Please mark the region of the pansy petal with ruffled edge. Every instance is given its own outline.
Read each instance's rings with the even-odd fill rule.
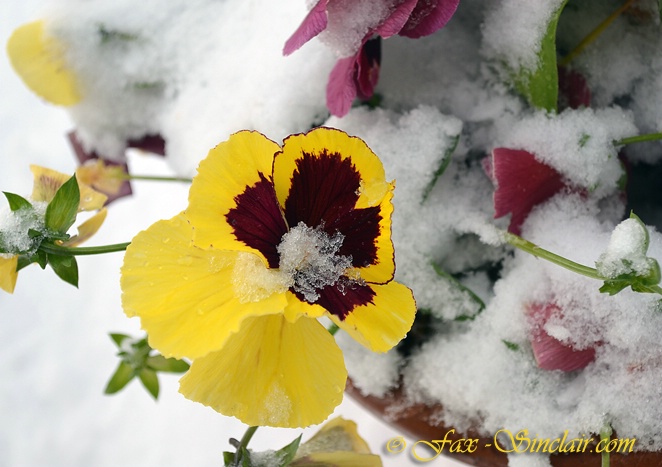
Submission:
[[[121,278],[123,309],[128,316],[140,316],[143,329],[148,332],[150,345],[167,357],[186,358],[198,358],[221,348],[229,336],[237,331],[245,317],[281,313],[286,306],[285,287],[280,293],[269,290],[260,296],[252,297],[241,293],[243,284],[237,282],[246,276],[241,272],[236,272],[237,265],[244,265],[246,261],[237,260],[242,255],[254,255],[234,251],[204,250],[194,246],[192,240],[193,230],[182,214],[170,220],[160,221],[136,236],[126,251]],[[258,265],[263,267],[259,257],[254,257]]]
[[[416,312],[416,306],[411,290],[402,284],[395,282],[382,285],[367,284],[361,292],[354,290],[344,294],[334,292],[334,299],[351,309],[341,318],[335,314],[331,313],[331,319],[355,340],[370,350],[377,352],[386,352],[396,345],[411,328]],[[369,294],[371,298],[362,301],[354,298],[354,293],[362,293],[361,299]]]
[[[273,159],[281,147],[258,132],[243,131],[232,135],[229,140],[218,145],[210,151],[208,157],[201,162],[191,187],[186,215],[195,229],[194,242],[198,247],[251,252],[262,257],[271,268],[278,268],[278,255],[276,248],[287,228],[275,196],[271,178]]]
[[[391,199],[394,184],[386,182],[383,165],[379,159],[361,139],[352,137],[341,131],[328,128],[318,128],[307,133],[288,137],[284,142],[283,148],[274,161],[274,183],[279,202],[284,207],[285,217],[290,228],[302,222],[313,228],[319,227],[330,235],[340,232],[345,238],[338,254],[351,256],[353,265],[365,282],[386,283],[392,279],[395,270],[393,245],[390,238],[392,206]]]
[[[344,365],[342,353],[333,338],[321,324],[314,320],[303,318],[292,324],[281,315],[247,318],[238,333],[232,335],[220,350],[194,361],[189,371],[181,380],[180,392],[190,399],[211,407],[224,414],[237,417],[245,423],[254,426],[263,425],[281,427],[302,427],[322,422],[342,400],[347,375]]]

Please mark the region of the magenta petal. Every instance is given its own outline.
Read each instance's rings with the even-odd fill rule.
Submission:
[[[320,0],[310,11],[299,27],[286,42],[283,51],[283,55],[289,55],[300,48],[304,44],[324,30],[327,26],[328,20],[326,9],[329,0]]]
[[[408,21],[417,4],[418,0],[405,0],[385,19],[383,23],[376,28],[373,32],[383,38],[387,38],[399,33]]]
[[[355,77],[356,65],[360,51],[355,55],[341,59],[337,62],[330,74],[326,92],[327,106],[332,115],[340,117],[345,115],[349,112],[352,103],[357,94],[356,82]]]
[[[445,26],[454,14],[459,4],[459,0],[419,0],[414,10],[410,16],[407,22],[399,33],[399,35],[411,38],[418,38],[429,35],[435,32],[439,29]]]
[[[355,77],[358,97],[361,99],[369,99],[373,94],[379,78],[380,65],[381,59],[381,38],[377,36],[365,42],[360,49],[358,55],[356,73]]]
[[[513,214],[507,231],[516,234],[520,234],[522,225],[528,215],[534,207],[550,198],[565,187],[561,174],[551,167],[539,161],[530,153],[526,151],[503,148],[495,148],[492,153],[492,162],[493,178],[496,182],[496,189],[494,195],[495,219],[504,216],[509,213]]]
[[[541,369],[548,370],[559,370],[567,372],[583,369],[595,360],[596,353],[595,348],[580,349],[575,349],[571,346],[564,344],[555,338],[549,335],[543,328],[546,323],[554,313],[560,312],[559,308],[553,304],[534,304],[530,306],[530,315],[534,325],[530,341],[536,362]]]

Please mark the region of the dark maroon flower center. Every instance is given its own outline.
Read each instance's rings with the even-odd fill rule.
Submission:
[[[359,279],[349,277],[339,269],[332,274],[314,276],[322,260],[329,265],[338,268],[365,267],[377,262],[377,242],[380,232],[379,223],[382,219],[379,206],[356,209],[361,179],[359,172],[349,159],[344,159],[337,153],[329,153],[325,150],[320,154],[315,155],[306,153],[299,159],[291,180],[291,186],[283,211],[278,203],[272,179],[260,174],[260,180],[235,198],[236,207],[230,210],[226,217],[237,239],[261,252],[272,269],[286,267],[281,256],[282,245],[286,240],[288,252],[296,251],[297,245],[292,244],[291,229],[300,228],[323,234],[320,238],[327,238],[335,242],[332,250],[326,252],[323,247],[316,250],[321,256],[318,262],[302,261],[300,267],[293,267],[288,263],[286,268],[294,280],[294,286],[290,289],[300,300],[318,304],[343,320],[355,307],[371,303],[375,294],[371,287]],[[300,248],[311,248],[302,244]]]

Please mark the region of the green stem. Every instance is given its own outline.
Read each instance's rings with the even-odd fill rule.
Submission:
[[[233,465],[238,466],[240,465],[242,448],[246,448],[255,433],[259,427],[257,426],[249,426],[236,447],[236,451],[235,453]]]
[[[122,177],[125,180],[133,180],[156,181],[168,181],[181,182],[192,183],[192,178],[180,177],[154,176],[138,175],[133,175],[127,174]]]
[[[601,444],[606,446],[610,439],[612,433],[612,429],[610,425],[606,425],[600,432],[600,438],[602,443]],[[610,455],[608,450],[603,449],[601,456],[601,467],[610,467]]]
[[[614,142],[614,145],[618,145],[617,146],[630,144],[651,141],[662,140],[662,133],[650,133],[652,134],[647,134],[630,137],[619,140]]]
[[[49,254],[65,256],[70,256],[93,255],[125,251],[130,244],[130,242],[122,243],[106,245],[94,247],[66,247],[57,245],[50,243],[42,243],[39,248],[41,250]]]
[[[553,253],[536,245],[531,242],[509,232],[504,232],[505,239],[509,244],[534,256],[544,259],[560,266],[566,269],[591,278],[604,281],[605,279],[595,269],[575,262]]]
[[[628,0],[615,11],[586,36],[569,54],[559,61],[559,66],[566,66],[590,44],[598,38],[610,24],[629,8],[633,0]]]

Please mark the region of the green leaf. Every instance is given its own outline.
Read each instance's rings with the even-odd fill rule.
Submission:
[[[506,346],[509,350],[514,351],[518,351],[520,348],[521,347],[517,344],[513,342],[503,339],[502,340],[502,341]]]
[[[124,334],[114,333],[110,333],[109,335],[110,337],[115,343],[118,347],[120,347],[125,339],[130,338],[130,336]]]
[[[296,439],[276,452],[279,456],[280,466],[287,466],[294,458],[299,447],[301,441],[302,435],[299,435]]]
[[[45,220],[46,227],[51,231],[63,234],[72,226],[75,221],[80,201],[80,193],[75,174],[60,187],[46,209]]]
[[[644,244],[642,249],[645,254],[649,248],[650,238],[647,226],[641,220],[634,212],[635,211],[631,211],[630,214],[629,218],[635,220],[639,225],[644,232],[645,233],[645,237]]]
[[[22,197],[13,193],[3,192],[9,203],[9,206],[12,212],[17,211],[23,209],[32,209],[32,205],[29,201]]]
[[[152,370],[147,368],[143,368],[139,373],[139,377],[143,385],[154,398],[154,399],[158,399],[159,389],[159,385],[158,378],[156,372]]]
[[[161,355],[155,355],[147,358],[146,362],[146,366],[156,371],[164,372],[181,373],[186,372],[190,366],[187,362],[173,358],[166,358]]]
[[[460,136],[458,135],[451,140],[451,143],[447,149],[444,153],[439,165],[436,171],[435,171],[431,180],[425,188],[423,192],[421,203],[425,202],[440,176],[443,174],[449,165],[452,158],[452,155],[456,148],[458,144]]]
[[[660,21],[662,24],[662,0],[658,0],[658,8],[660,17]]]
[[[78,288],[78,271],[77,262],[74,256],[65,256],[50,254],[52,255],[48,255],[48,262],[56,274],[64,281]]]
[[[112,394],[116,393],[122,389],[132,380],[135,375],[135,373],[131,367],[131,366],[121,361],[115,372],[109,381],[105,389],[105,394]]]
[[[234,461],[235,452],[223,451],[223,456],[224,466],[228,467],[232,465]]]
[[[533,107],[556,113],[558,96],[558,76],[556,50],[556,31],[560,15],[567,1],[565,0],[551,17],[545,34],[542,40],[540,49],[537,54],[539,64],[535,70],[521,69],[515,75],[515,86]]]

